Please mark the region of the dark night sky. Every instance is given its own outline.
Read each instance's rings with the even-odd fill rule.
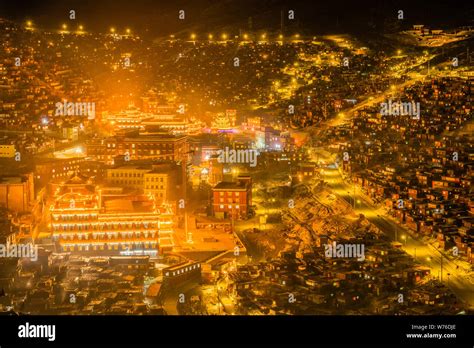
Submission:
[[[224,30],[237,34],[239,29],[248,31],[248,18],[252,17],[253,29],[278,30],[280,25],[280,10],[295,9],[296,17],[288,31],[313,33],[338,32],[363,32],[367,30],[379,31],[388,20],[393,21],[399,9],[405,10],[405,25],[420,23],[442,26],[474,25],[474,1],[445,0],[441,1],[427,1],[413,0],[409,1],[381,0],[377,1],[301,0],[286,1],[282,0],[176,0],[172,1],[152,0],[68,0],[64,1],[54,0],[49,1],[1,0],[0,16],[21,22],[28,18],[33,19],[38,26],[49,28],[58,28],[60,24],[70,22],[68,15],[70,9],[76,10],[76,22],[85,25],[87,30],[104,31],[112,25],[118,28],[130,27],[143,35],[146,28],[149,34],[156,36],[179,32],[216,32]],[[186,10],[186,20],[180,21],[177,16],[179,8]]]

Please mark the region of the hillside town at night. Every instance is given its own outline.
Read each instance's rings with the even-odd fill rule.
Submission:
[[[123,27],[103,17],[100,30],[89,30],[85,16],[68,11],[46,24],[32,15],[21,20],[0,17],[0,310],[3,314],[100,315],[440,315],[473,314],[474,304],[474,129],[473,118],[474,66],[474,25],[433,26],[426,23],[399,22],[396,12],[378,35],[314,33],[293,22],[300,12],[285,8],[278,12],[278,25],[266,28],[250,15],[238,28],[182,27],[157,37],[136,28],[137,22]],[[174,10],[177,24],[181,9]]]

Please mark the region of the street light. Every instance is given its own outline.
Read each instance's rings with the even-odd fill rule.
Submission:
[[[112,34],[116,32],[114,31],[116,31],[114,27],[112,27],[111,26],[110,31]]]
[[[62,24],[62,28],[63,30],[67,30],[67,25],[66,24]]]
[[[406,235],[402,235],[401,237],[403,241],[404,239],[405,245],[405,247],[407,243],[407,239]]]

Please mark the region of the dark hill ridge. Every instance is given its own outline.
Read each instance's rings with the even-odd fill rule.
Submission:
[[[422,23],[433,26],[474,25],[474,6],[472,1],[462,1],[444,0],[440,1],[400,0],[333,1],[309,0],[176,0],[172,1],[154,0],[102,0],[98,1],[84,0],[71,0],[67,1],[55,0],[18,0],[14,1],[2,1],[0,5],[0,16],[22,22],[27,18],[31,18],[41,27],[58,28],[61,23],[71,23],[68,17],[69,10],[74,9],[76,13],[76,23],[84,24],[88,30],[105,31],[110,25],[119,28],[131,27],[137,32],[154,36],[166,36],[172,33],[216,33],[224,31],[236,36],[240,31],[263,30],[273,33],[279,33],[281,26],[281,11],[285,14],[284,31],[288,33],[300,32],[308,34],[381,32],[392,31],[418,23]],[[405,20],[401,22],[396,19],[397,13],[400,9],[404,11]],[[185,10],[186,20],[178,20],[178,9]],[[295,10],[295,20],[290,21],[287,16],[290,9]]]

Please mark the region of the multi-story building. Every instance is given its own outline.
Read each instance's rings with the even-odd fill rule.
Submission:
[[[143,121],[142,124],[145,129],[152,131],[161,131],[166,132],[170,134],[177,135],[188,135],[199,134],[204,126],[202,122],[192,118],[185,117],[184,115],[171,114],[169,115],[155,115],[150,119]]]
[[[252,203],[252,181],[250,176],[239,176],[236,182],[221,182],[212,189],[212,201],[213,213],[216,217],[245,219],[248,217]]]
[[[186,261],[163,269],[163,281],[168,285],[175,286],[190,280],[194,280],[199,281],[201,278],[201,264],[198,262],[190,261]]]
[[[261,118],[259,117],[248,117],[247,120],[246,124],[244,124],[242,128],[245,130],[251,131],[255,131],[260,130],[262,123]]]
[[[167,205],[158,205],[152,196],[141,194],[119,188],[101,188],[94,185],[84,177],[76,175],[59,187],[55,194],[55,202],[50,206],[51,222],[51,232],[56,245],[61,251],[116,255],[120,254],[127,255],[134,254],[155,255],[160,250],[167,250],[173,248],[173,224],[171,207]]]
[[[115,185],[134,188],[146,194],[151,194],[160,202],[169,202],[183,197],[182,167],[172,163],[168,163],[135,165],[131,163],[130,165],[125,164],[113,168],[107,169],[107,180],[110,184]]]
[[[119,135],[100,140],[91,141],[87,146],[87,155],[108,163],[113,163],[114,157],[125,156],[129,160],[151,159],[181,161],[188,162],[189,152],[188,154],[187,136],[157,135],[140,135],[137,133],[127,133],[129,134]]]
[[[0,144],[0,158],[13,158],[15,155],[16,150],[15,145],[11,144]]]
[[[236,123],[236,111],[234,110],[226,110],[226,112],[224,113],[217,113],[213,118],[212,125],[212,129],[218,132],[229,132],[235,127]]]
[[[30,174],[20,175],[4,176],[0,177],[0,205],[9,210],[16,212],[25,212],[30,210],[30,203],[32,203],[34,199],[34,184],[33,173],[28,173]]]
[[[302,162],[304,163],[298,163],[298,165],[293,169],[293,173],[295,177],[299,182],[312,179],[317,175],[317,168],[316,164],[310,162],[306,163]]]
[[[71,125],[72,124],[67,124],[62,126],[62,132],[63,138],[72,141],[77,141],[79,137],[79,126]]]
[[[144,130],[143,121],[150,119],[153,115],[146,113],[144,113],[136,108],[130,107],[122,112],[107,114],[109,113],[104,112],[102,116],[103,121],[108,123],[111,127],[117,130],[123,129],[126,130]]]
[[[62,178],[66,178],[71,174],[69,173],[77,171],[80,169],[86,164],[85,157],[75,157],[73,158],[67,158],[63,159],[51,158],[37,159],[35,167],[35,176],[37,180],[43,184],[46,184],[52,180]]]
[[[134,188],[143,191],[144,185],[144,174],[150,171],[150,168],[147,166],[131,165],[121,165],[116,167],[107,169],[107,182],[112,185]]]
[[[179,134],[198,134],[204,125],[199,121],[176,112],[176,108],[164,106],[166,107],[156,108],[157,113],[151,113],[143,112],[134,107],[130,107],[123,111],[113,114],[104,113],[103,118],[114,130],[136,130],[143,131],[147,130],[154,131],[161,131],[176,135]]]

